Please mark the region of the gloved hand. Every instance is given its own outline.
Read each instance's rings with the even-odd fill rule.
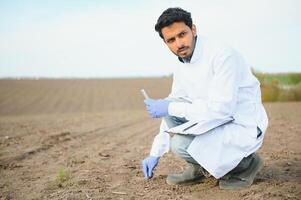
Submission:
[[[148,111],[152,118],[160,118],[168,115],[168,108],[170,101],[162,99],[157,100],[151,99],[145,99],[144,102],[146,106],[147,111]]]
[[[153,171],[157,165],[159,161],[160,157],[149,156],[142,161],[143,170],[145,178],[145,179],[149,179],[152,178],[153,174]]]

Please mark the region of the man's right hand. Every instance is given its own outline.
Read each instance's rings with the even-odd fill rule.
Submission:
[[[143,170],[145,178],[145,179],[149,179],[152,178],[153,174],[153,171],[157,165],[159,161],[160,157],[148,156],[150,157],[145,158],[142,162]]]

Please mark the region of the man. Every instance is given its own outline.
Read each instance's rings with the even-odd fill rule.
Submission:
[[[180,8],[169,8],[162,13],[157,22],[155,29],[168,47],[179,59],[179,65],[175,71],[173,77],[172,91],[167,99],[145,99],[146,109],[153,118],[163,118],[158,135],[155,137],[150,154],[142,163],[146,180],[152,178],[154,170],[163,154],[168,152],[170,148],[179,156],[187,162],[188,167],[183,173],[168,175],[166,182],[172,185],[189,184],[198,182],[209,174],[219,180],[219,188],[224,189],[236,189],[246,187],[251,185],[257,173],[263,165],[262,159],[255,152],[261,147],[268,122],[267,116],[261,101],[260,85],[258,81],[252,74],[250,68],[240,54],[232,48],[210,40],[204,37],[197,36],[196,26],[192,23],[191,14]],[[192,121],[197,123],[193,124],[195,132],[187,135],[175,134],[172,138],[166,131],[172,127]],[[234,120],[212,129],[202,134],[197,134],[204,124],[219,120],[230,119]]]

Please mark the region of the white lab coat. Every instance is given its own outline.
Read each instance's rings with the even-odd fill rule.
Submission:
[[[188,120],[199,121],[228,118],[233,117],[234,121],[225,125],[213,129],[204,134],[196,136],[188,148],[188,153],[203,167],[216,178],[220,178],[237,166],[242,159],[259,149],[262,144],[264,136],[268,123],[268,119],[264,108],[261,101],[260,83],[252,73],[250,67],[239,53],[232,48],[199,36],[190,63],[184,63],[180,62],[174,73],[172,90],[168,98],[175,98],[184,97],[192,101],[192,104],[181,102],[172,102],[169,106],[168,111],[170,116],[184,117]],[[170,145],[170,137],[168,133],[163,132],[169,128],[166,123],[162,120],[159,133],[155,137],[150,154],[153,156],[160,156],[169,151]],[[257,139],[257,126],[261,129],[262,135]]]

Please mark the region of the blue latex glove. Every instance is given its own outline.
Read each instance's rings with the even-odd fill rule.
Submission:
[[[152,178],[153,174],[153,171],[157,165],[159,161],[160,157],[149,156],[142,161],[143,170],[145,178],[145,179],[149,179]]]
[[[146,106],[147,111],[148,111],[152,118],[159,118],[164,117],[168,115],[168,108],[170,101],[161,99],[157,100],[151,99],[145,99],[144,102]]]

